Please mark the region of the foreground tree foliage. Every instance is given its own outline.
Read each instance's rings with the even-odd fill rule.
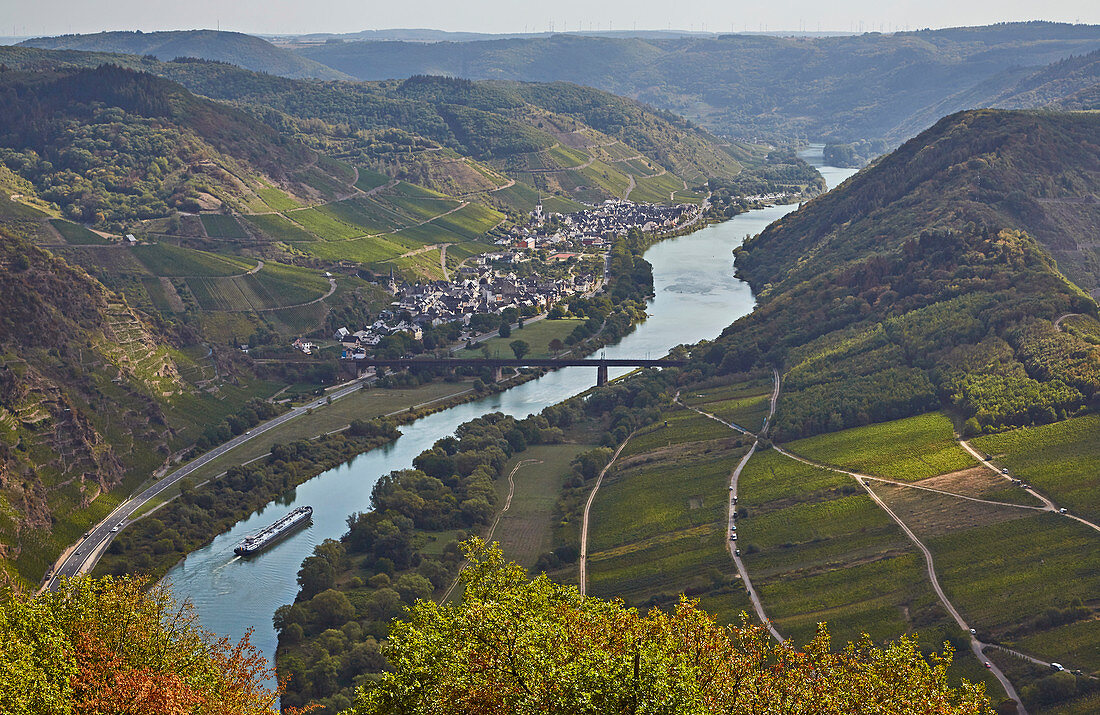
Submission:
[[[179,604],[159,585],[147,590],[143,578],[82,578],[68,581],[56,592],[33,596],[8,593],[0,601],[0,710],[9,715],[112,714],[137,713],[144,715],[248,715],[277,712],[277,692],[262,684],[269,672],[264,657],[253,648],[247,636],[236,644],[200,629],[189,604]]]
[[[956,714],[992,712],[982,684],[949,688],[946,673],[952,653],[923,657],[914,639],[904,638],[882,650],[865,639],[838,653],[831,652],[825,627],[802,651],[772,642],[763,626],[721,627],[694,602],[684,598],[672,613],[655,609],[645,616],[617,602],[581,596],[575,587],[557,585],[542,575],[530,581],[520,566],[505,562],[499,548],[474,540],[465,543],[471,563],[462,576],[467,589],[461,606],[420,600],[411,610],[408,622],[395,622],[385,651],[393,668],[377,685],[359,692],[354,715],[381,713],[854,713]]]

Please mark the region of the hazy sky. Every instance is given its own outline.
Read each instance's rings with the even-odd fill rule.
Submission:
[[[414,0],[403,2],[369,0],[99,0],[0,0],[0,35],[47,35],[121,29],[145,30],[211,28],[259,33],[351,32],[365,29],[414,28],[493,32],[549,31],[574,31],[578,29],[703,29],[716,32],[770,30],[860,30],[880,30],[984,24],[1035,19],[1100,24],[1100,3],[1095,0],[963,0],[902,0],[893,2],[878,0],[767,0],[754,2],[723,0],[684,0],[657,2],[653,0],[556,0],[540,3],[517,0]]]

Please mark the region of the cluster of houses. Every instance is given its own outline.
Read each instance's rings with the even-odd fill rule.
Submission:
[[[618,199],[610,199],[592,208],[560,216],[557,221],[548,222],[540,204],[531,214],[532,220],[528,225],[513,228],[509,236],[497,243],[510,246],[515,250],[544,248],[579,249],[591,246],[599,248],[609,245],[613,237],[626,235],[633,227],[649,233],[671,231],[696,219],[702,210],[700,206],[690,204],[670,205],[639,203]]]
[[[533,249],[549,249],[556,252],[542,257],[548,262],[567,262],[588,248],[605,248],[617,236],[626,235],[630,229],[639,228],[645,232],[661,232],[673,230],[698,218],[703,208],[690,204],[673,205],[644,204],[612,199],[594,207],[566,215],[557,215],[549,222],[540,202],[527,225],[513,228],[509,234],[497,241],[500,251],[475,257],[459,269],[454,280],[414,284],[397,281],[391,273],[389,288],[394,297],[391,309],[382,312],[373,324],[356,331],[341,326],[331,337],[342,345],[345,358],[362,358],[386,336],[405,332],[415,339],[422,339],[424,326],[458,322],[467,327],[475,314],[498,314],[513,307],[522,315],[538,314],[571,295],[590,293],[598,288],[602,279],[589,271],[568,271],[561,277],[542,277],[535,272],[519,277],[506,266],[531,260]],[[317,349],[315,345],[299,339],[293,346],[307,354]]]
[[[354,332],[343,326],[334,333],[333,339],[343,345],[345,358],[363,357],[386,336],[403,332],[418,340],[423,337],[423,326],[458,322],[468,327],[475,314],[501,314],[508,308],[514,308],[522,315],[538,314],[571,295],[593,292],[598,286],[597,276],[578,273],[556,278],[544,278],[537,275],[521,276],[496,270],[489,265],[490,261],[501,254],[488,254],[474,259],[474,265],[462,269],[457,280],[413,284],[398,282],[391,277],[390,290],[395,296],[391,309],[382,312],[373,324]]]

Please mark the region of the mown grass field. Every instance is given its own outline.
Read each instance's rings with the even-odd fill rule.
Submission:
[[[566,443],[550,445],[534,445],[515,455],[503,470],[504,477],[497,481],[498,503],[503,505],[508,489],[507,477],[518,463],[534,460],[538,463],[522,464],[513,479],[515,487],[510,507],[502,516],[493,537],[501,546],[505,557],[529,569],[533,567],[539,555],[552,549],[554,509],[564,483],[572,476],[571,463],[575,456],[591,448],[585,444]]]
[[[223,238],[243,240],[248,238],[248,235],[234,217],[221,214],[201,214],[200,218],[208,236],[215,238]]]
[[[998,463],[1007,466],[1013,475],[1027,482],[1062,506],[1094,522],[1100,521],[1100,415],[1088,415],[1048,425],[1018,429],[1003,433],[975,438],[971,442],[975,449],[991,454]]]
[[[976,465],[976,461],[955,442],[952,423],[943,413],[928,413],[919,416],[840,431],[791,442],[788,446],[792,452],[825,463],[873,475],[905,481],[912,481],[969,468]]]
[[[521,329],[514,329],[509,338],[494,337],[476,345],[471,349],[464,349],[457,352],[455,357],[474,358],[482,357],[482,346],[487,347],[491,357],[515,357],[508,344],[518,339],[527,342],[531,348],[526,357],[539,358],[550,357],[549,343],[555,339],[562,340],[571,333],[576,326],[584,323],[584,319],[573,319],[567,318],[558,320],[543,319],[526,325]],[[438,253],[432,253],[436,257],[438,262]]]
[[[974,528],[926,540],[926,545],[932,550],[942,585],[953,603],[981,631],[1000,636],[1041,615],[1047,608],[1067,608],[1077,599],[1094,608],[1100,606],[1100,554],[1096,532],[1068,518],[1048,513],[1017,520]]]
[[[244,217],[260,231],[275,240],[290,242],[309,242],[316,241],[317,237],[313,235],[280,214],[258,214]]]
[[[67,243],[75,245],[103,245],[111,243],[110,241],[81,225],[61,219],[50,219],[49,222],[61,235]]]
[[[242,274],[255,267],[255,263],[244,259],[180,247],[169,243],[158,243],[150,245],[141,245],[133,247],[131,251],[154,275],[168,277],[198,276],[205,277],[222,277]]]

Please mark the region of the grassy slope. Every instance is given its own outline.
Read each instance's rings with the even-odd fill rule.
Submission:
[[[1020,429],[974,439],[972,443],[976,449],[992,454],[997,461],[1007,466],[1013,475],[1029,483],[1061,505],[1096,523],[1100,518],[1100,415],[1090,415],[1048,425]]]

